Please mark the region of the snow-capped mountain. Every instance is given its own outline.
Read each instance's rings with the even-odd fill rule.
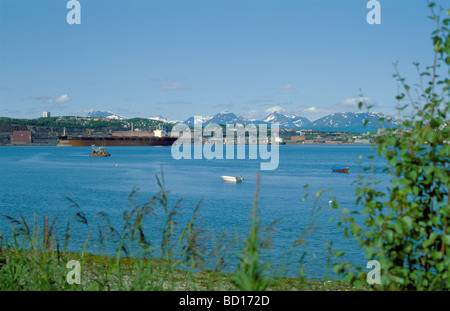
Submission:
[[[285,115],[281,114],[277,112],[273,112],[263,120],[264,123],[271,124],[278,124],[280,128],[296,128],[296,126],[293,122],[292,119]]]
[[[311,122],[306,118],[299,116],[292,115],[288,116],[277,112],[273,112],[263,120],[264,123],[271,124],[278,124],[280,128],[289,128],[294,129],[303,127],[311,124]]]
[[[105,118],[110,119],[123,120],[128,119],[125,117],[120,115],[113,112],[107,111],[93,111],[88,113],[87,117],[92,117]]]
[[[183,123],[183,121],[177,120],[170,120],[160,115],[159,115],[155,117],[150,117],[147,119],[161,122],[174,124]]]
[[[311,123],[312,122],[308,119],[304,117],[294,115],[290,115],[292,116],[289,116],[294,124],[295,124],[297,128],[302,128],[310,125]]]
[[[150,120],[159,121],[167,123],[173,123],[167,119],[166,118],[161,116],[162,115],[159,115],[155,117],[149,117],[148,119]]]
[[[221,112],[217,114],[212,117],[201,117],[202,125],[205,126],[209,124],[220,124],[224,125],[227,124],[234,124],[245,123],[245,119],[242,118],[235,115],[234,113],[226,111],[227,112]],[[188,125],[190,126],[194,126],[194,117],[189,117],[191,118],[186,119],[183,123]]]
[[[221,125],[230,124],[244,124],[246,120],[242,118],[237,116],[234,113],[226,111],[225,112],[221,112],[215,115],[210,119],[206,121],[204,125],[213,124],[223,124]]]
[[[321,118],[315,121],[309,126],[306,127],[317,130],[328,130],[351,131],[360,132],[373,131],[380,127],[389,127],[391,123],[385,120],[380,124],[378,121],[382,118],[386,118],[388,117],[381,113],[369,112],[346,112],[344,113],[334,113],[327,116]],[[367,126],[363,126],[367,119]]]
[[[191,117],[182,122],[183,124],[187,124],[189,126],[194,126],[194,117]],[[206,122],[212,118],[213,117],[201,117],[200,119],[202,122],[204,126]]]

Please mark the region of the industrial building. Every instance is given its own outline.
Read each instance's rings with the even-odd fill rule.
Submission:
[[[13,134],[13,139],[12,144],[17,145],[24,145],[32,142],[32,136],[31,131],[14,131]]]

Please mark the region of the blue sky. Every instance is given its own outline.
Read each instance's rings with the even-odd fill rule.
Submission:
[[[272,111],[301,115],[313,120],[333,112],[357,111],[356,104],[361,89],[368,102],[375,105],[372,110],[394,114],[396,105],[397,83],[392,76],[394,69],[393,63],[398,60],[401,73],[412,83],[417,81],[417,75],[412,63],[418,61],[424,65],[432,65],[431,33],[434,26],[426,1],[381,0],[381,25],[369,25],[366,21],[368,0],[159,0],[81,0],[81,25],[69,25],[65,19],[69,11],[66,0],[0,0],[0,116],[23,118],[41,117],[43,111],[49,111],[54,115],[86,115],[89,110],[109,110],[128,117],[148,117],[160,115],[172,120],[184,120],[191,116],[209,116],[221,111],[231,111],[241,116],[258,118],[266,116]]]

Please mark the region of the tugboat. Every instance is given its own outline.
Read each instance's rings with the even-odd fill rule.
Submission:
[[[110,156],[110,153],[106,150],[104,146],[96,147],[96,145],[92,145],[92,154],[91,152],[90,156],[105,157]]]

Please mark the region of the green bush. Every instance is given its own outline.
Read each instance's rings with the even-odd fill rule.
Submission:
[[[408,100],[409,104],[399,108],[400,112],[408,108],[412,109],[411,117],[398,121],[394,128],[382,129],[381,134],[375,141],[376,154],[372,157],[382,157],[387,161],[386,166],[382,171],[390,176],[390,185],[386,191],[377,190],[376,182],[360,176],[357,190],[357,207],[363,205],[362,209],[356,210],[351,214],[339,211],[339,204],[333,204],[333,208],[339,212],[341,217],[338,225],[344,228],[344,233],[353,235],[365,251],[367,258],[379,261],[381,269],[380,288],[384,290],[450,290],[450,231],[449,227],[450,213],[449,188],[450,182],[450,124],[449,120],[450,96],[450,32],[448,26],[450,22],[450,9],[446,11],[447,17],[442,20],[441,16],[444,11],[441,7],[437,13],[435,3],[429,3],[432,13],[431,19],[436,22],[437,28],[432,34],[434,49],[434,57],[433,64],[422,71],[419,64],[415,62],[419,75],[419,84],[412,86],[408,85],[398,72],[394,76],[400,83],[404,91],[396,98],[400,101]],[[366,271],[356,271],[343,262],[335,265],[335,271],[343,274],[345,280],[358,287],[365,285]],[[344,253],[338,253],[339,258]],[[442,77],[437,73],[443,73]]]

